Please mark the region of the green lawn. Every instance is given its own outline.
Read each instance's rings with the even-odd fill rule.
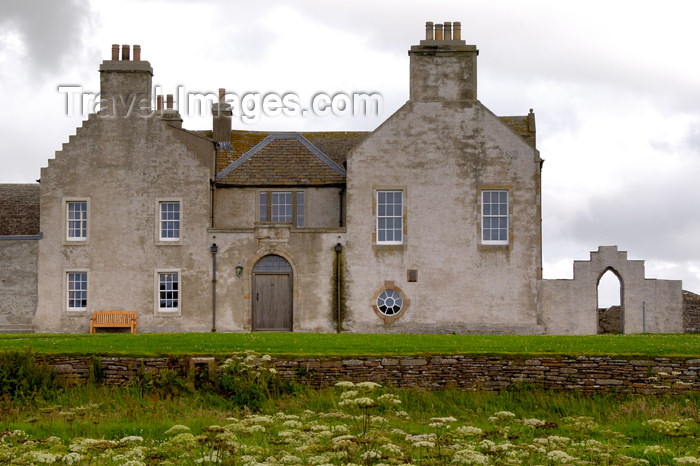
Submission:
[[[32,348],[35,352],[59,355],[126,355],[131,356],[190,355],[226,355],[233,352],[250,350],[274,356],[305,357],[338,357],[447,354],[521,356],[594,356],[700,358],[700,334],[594,335],[590,336],[440,335],[410,334],[323,334],[301,333],[231,333],[129,334],[106,333],[93,335],[85,334],[0,334],[0,350]]]

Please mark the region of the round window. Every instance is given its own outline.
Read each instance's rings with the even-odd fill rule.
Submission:
[[[391,281],[386,281],[383,287],[377,290],[371,299],[370,304],[376,315],[387,324],[391,324],[401,317],[406,311],[410,304],[410,300],[405,295],[403,291]]]
[[[387,316],[393,316],[399,313],[403,306],[403,300],[401,295],[394,289],[388,289],[381,292],[377,298],[377,307],[381,313]]]

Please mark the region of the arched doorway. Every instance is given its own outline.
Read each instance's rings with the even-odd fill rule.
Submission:
[[[292,311],[293,293],[292,268],[288,261],[277,255],[268,255],[261,258],[254,266],[252,279],[253,283],[252,304],[252,331],[292,331],[293,327]]]
[[[615,269],[609,267],[598,277],[597,290],[597,313],[598,319],[597,334],[623,333],[624,326],[623,297],[623,284],[621,278]]]

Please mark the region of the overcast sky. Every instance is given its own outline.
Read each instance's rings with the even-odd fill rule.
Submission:
[[[617,245],[633,259],[645,259],[648,278],[683,279],[684,289],[700,292],[700,118],[699,1],[516,1],[474,0],[459,2],[358,1],[332,2],[321,0],[247,2],[239,1],[75,1],[3,0],[0,5],[0,141],[0,183],[32,182],[80,124],[82,115],[66,116],[66,95],[58,92],[58,85],[79,85],[86,91],[99,92],[99,64],[110,57],[111,43],[142,45],[142,57],[154,67],[154,83],[170,94],[180,85],[190,91],[216,92],[219,87],[241,94],[251,92],[294,92],[303,101],[318,93],[379,92],[383,97],[383,113],[379,118],[301,117],[263,118],[253,125],[235,121],[235,128],[258,130],[372,130],[408,99],[408,48],[424,38],[424,22],[462,21],[462,38],[480,49],[478,65],[479,100],[498,115],[525,115],[531,107],[536,113],[538,147],[545,161],[543,176],[544,277],[571,278],[573,259],[586,260],[599,245]],[[191,129],[210,129],[210,117],[185,118],[184,126]]]

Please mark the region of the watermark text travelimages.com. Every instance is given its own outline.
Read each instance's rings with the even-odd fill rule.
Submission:
[[[380,93],[356,92],[317,93],[308,100],[308,106],[302,106],[302,100],[298,94],[290,92],[280,93],[245,92],[241,94],[225,93],[224,103],[229,105],[233,118],[239,118],[242,122],[250,124],[256,123],[262,116],[269,117],[286,116],[290,117],[305,116],[328,117],[380,117],[383,110],[383,99]],[[59,85],[58,92],[65,95],[65,111],[67,116],[79,115],[84,117],[91,113],[95,113],[103,117],[125,116],[137,114],[146,118],[163,113],[146,94],[110,95],[103,99],[99,93],[85,91],[80,85]],[[218,93],[210,92],[187,92],[183,86],[178,86],[178,91],[173,100],[173,107],[184,117],[212,116],[212,106],[219,101]],[[214,112],[220,112],[223,106],[214,106]],[[156,86],[153,95],[161,94]]]

